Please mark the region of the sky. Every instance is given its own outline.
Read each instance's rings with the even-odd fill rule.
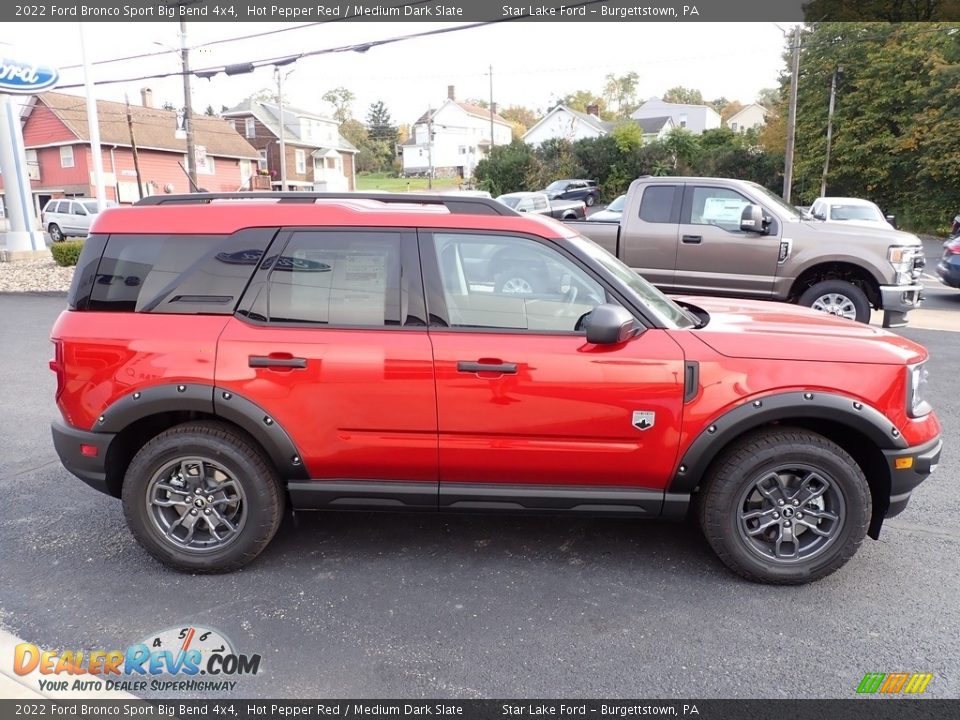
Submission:
[[[520,104],[539,112],[547,110],[552,99],[583,88],[600,94],[606,74],[639,73],[638,98],[647,99],[678,85],[699,89],[707,101],[721,96],[748,104],[762,88],[776,86],[783,66],[783,23],[512,22],[376,47],[365,53],[348,52],[305,58],[285,67],[284,96],[288,104],[328,115],[331,107],[320,99],[326,91],[343,85],[355,93],[354,116],[363,120],[371,103],[383,100],[395,124],[410,124],[429,107],[436,107],[447,98],[447,85],[455,85],[458,100],[490,97],[488,66],[493,67],[493,98],[499,108]],[[216,40],[287,28],[283,33],[196,49],[190,54],[193,68],[237,63],[403,35],[455,24],[407,22],[321,24],[295,29],[297,24],[188,22],[188,44],[192,47]],[[89,60],[96,61],[149,52],[161,53],[154,57],[94,67],[94,82],[180,70],[179,56],[166,48],[179,48],[178,23],[84,23]],[[78,22],[8,24],[0,33],[0,41],[18,50],[17,55],[61,68],[61,86],[83,82],[82,69],[66,69],[82,62]],[[272,68],[261,68],[251,74],[192,80],[194,112],[234,105],[262,88],[275,87]],[[167,101],[180,108],[183,96],[181,77],[96,86],[95,95],[100,99],[140,101],[140,87],[150,86],[157,106]],[[61,91],[82,95],[82,88]]]

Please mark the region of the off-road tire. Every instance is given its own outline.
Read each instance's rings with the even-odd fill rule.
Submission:
[[[782,585],[802,584],[823,578],[843,566],[856,552],[865,536],[871,515],[871,494],[862,470],[848,453],[829,439],[804,429],[784,427],[760,430],[740,440],[722,452],[709,469],[697,500],[698,518],[706,539],[719,558],[736,573],[751,581]],[[820,554],[788,564],[772,559],[764,561],[742,536],[739,527],[740,499],[758,477],[792,463],[812,467],[828,476],[842,496],[845,515],[833,541]]]
[[[202,421],[182,424],[169,429],[150,440],[137,452],[126,472],[122,489],[122,502],[127,523],[137,540],[155,559],[174,569],[197,573],[215,573],[235,570],[249,563],[259,555],[276,533],[283,515],[284,498],[277,473],[248,435],[225,423]],[[245,523],[232,543],[218,550],[197,554],[177,547],[164,538],[148,514],[146,495],[150,480],[162,467],[179,457],[206,456],[229,470],[236,482],[241,483],[245,497]]]

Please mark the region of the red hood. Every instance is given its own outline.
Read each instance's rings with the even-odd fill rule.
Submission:
[[[916,343],[882,329],[798,306],[777,302],[698,297],[677,297],[679,301],[700,307],[711,315],[709,322],[704,328],[691,331],[717,352],[730,357],[768,359],[847,362],[902,365],[921,361],[927,357],[926,349]]]

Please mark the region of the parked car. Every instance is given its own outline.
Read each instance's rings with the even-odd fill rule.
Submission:
[[[896,220],[894,215],[885,215],[875,203],[857,198],[833,197],[821,197],[816,199],[808,212],[815,219],[834,222],[846,222],[886,229],[892,227],[896,229]]]
[[[613,222],[617,223],[621,220],[622,214],[626,199],[626,194],[619,196],[604,209],[593,213],[586,219],[594,222]]]
[[[936,268],[940,281],[947,286],[960,289],[960,238],[956,238],[944,244],[943,254]]]
[[[313,203],[301,192],[154,196],[98,216],[81,253],[65,309],[52,329],[58,419],[53,422],[54,446],[67,469],[89,485],[121,500],[129,528],[150,555],[175,568],[196,573],[231,570],[250,562],[270,543],[288,504],[297,510],[331,509],[566,512],[574,516],[684,518],[693,504],[709,544],[730,568],[752,580],[788,585],[822,578],[847,562],[867,534],[876,539],[885,517],[896,516],[939,460],[941,426],[927,399],[926,350],[909,339],[801,308],[737,300],[669,299],[605,250],[555,220],[520,214],[490,199],[354,193]],[[541,279],[533,294],[497,290],[497,277],[514,267]]]
[[[43,227],[50,234],[52,242],[63,242],[65,238],[75,236],[84,237],[88,234],[93,220],[98,215],[98,204],[96,198],[77,197],[53,199],[48,201],[41,212],[41,219]],[[107,207],[117,206],[114,201],[106,201]]]
[[[921,305],[923,287],[919,280],[925,260],[919,237],[892,229],[808,219],[781,198],[758,184],[735,179],[709,178],[642,177],[634,181],[629,188],[623,218],[618,225],[599,223],[571,223],[571,227],[615,254],[637,272],[666,292],[788,301],[861,322],[869,322],[872,307],[883,310],[885,328],[906,325],[908,311]]]
[[[551,200],[582,200],[588,207],[592,207],[599,199],[600,191],[595,181],[582,179],[565,179],[555,181],[549,184],[543,191]]]
[[[584,219],[586,215],[585,204],[581,201],[549,200],[545,193],[529,192],[517,192],[500,195],[496,199],[517,211],[545,215],[559,219],[568,220]]]

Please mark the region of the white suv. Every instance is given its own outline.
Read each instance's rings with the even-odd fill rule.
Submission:
[[[93,198],[76,197],[76,198],[49,199],[42,212],[41,219],[44,228],[50,234],[52,242],[62,242],[66,237],[73,236],[85,237],[88,233],[93,220],[98,212],[97,200]],[[114,201],[106,201],[107,207],[116,206]]]

